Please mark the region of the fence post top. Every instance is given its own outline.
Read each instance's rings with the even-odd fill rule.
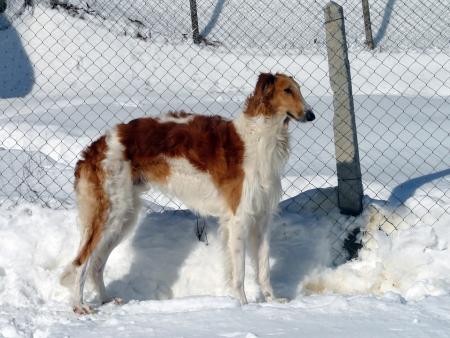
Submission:
[[[324,7],[325,19],[325,23],[326,23],[344,18],[343,17],[343,9],[340,5],[333,1],[331,1]]]

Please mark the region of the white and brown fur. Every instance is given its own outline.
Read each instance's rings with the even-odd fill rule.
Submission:
[[[245,263],[245,250],[247,245],[262,293],[267,302],[275,299],[270,280],[269,253],[270,230],[269,225],[272,214],[276,211],[281,195],[281,174],[289,153],[288,120],[292,118],[301,121],[314,120],[314,115],[302,97],[299,86],[292,77],[281,74],[263,74],[259,76],[254,92],[247,100],[243,113],[231,121],[218,116],[204,116],[178,112],[173,112],[157,118],[146,117],[118,125],[85,149],[75,171],[75,186],[82,237],[77,256],[64,272],[60,282],[73,288],[73,310],[78,313],[88,313],[91,309],[83,302],[83,289],[87,274],[91,277],[101,302],[108,302],[103,277],[103,273],[108,256],[130,230],[136,221],[139,210],[139,194],[151,187],[177,198],[190,208],[202,215],[214,216],[219,219],[228,260],[226,269],[234,296],[242,303],[247,303],[244,287]]]

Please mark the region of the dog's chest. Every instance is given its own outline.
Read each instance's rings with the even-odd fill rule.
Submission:
[[[289,142],[287,134],[278,134],[266,139],[262,138],[256,138],[246,142],[246,154],[244,164],[245,178],[244,185],[243,198],[246,200],[243,202],[257,212],[273,212],[277,207],[282,194],[281,179],[281,175],[289,154]]]

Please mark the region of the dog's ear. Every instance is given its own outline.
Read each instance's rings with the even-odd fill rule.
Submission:
[[[256,96],[263,98],[268,96],[272,94],[274,87],[275,80],[275,76],[273,74],[269,73],[261,73],[258,78],[255,89],[254,94]]]

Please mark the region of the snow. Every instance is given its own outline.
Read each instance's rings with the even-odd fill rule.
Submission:
[[[172,1],[166,8],[145,2],[147,11],[137,11],[143,2],[126,3],[122,14],[116,1],[108,3],[89,2],[100,15],[69,16],[62,10],[51,10],[45,1],[37,2],[33,15],[26,13],[10,25],[5,16],[0,17],[0,87],[0,337],[53,337],[70,336],[247,337],[285,336],[290,337],[374,337],[447,337],[450,329],[450,174],[449,149],[450,73],[448,9],[443,2],[376,2],[371,10],[378,50],[370,53],[363,48],[359,1],[346,0],[345,7],[365,195],[363,215],[355,218],[341,215],[336,207],[336,186],[331,101],[320,1],[308,1],[308,16],[278,1],[241,1],[199,1],[200,26],[205,28],[209,40],[222,42],[218,47],[195,46],[182,35],[189,32],[190,22],[177,16],[180,9],[188,13],[187,1]],[[311,127],[292,125],[293,151],[283,182],[284,194],[280,213],[274,219],[271,246],[272,281],[277,294],[290,300],[287,304],[263,304],[249,263],[245,282],[250,304],[242,307],[230,295],[221,270],[223,257],[215,219],[206,219],[207,238],[196,239],[197,216],[180,209],[183,205],[152,191],[144,197],[144,210],[138,227],[112,254],[104,273],[109,295],[121,297],[125,304],[99,306],[88,285],[87,299],[95,305],[96,313],[81,318],[70,312],[68,291],[57,282],[64,267],[73,257],[79,241],[72,187],[74,166],[83,147],[116,122],[175,109],[230,116],[238,114],[260,71],[287,71],[301,81],[306,96],[318,118]],[[359,227],[362,246],[356,259],[348,261],[347,236]],[[290,19],[279,23],[278,30],[286,36],[282,43],[264,23],[275,14]],[[143,21],[143,25],[132,24],[130,19]],[[260,17],[250,16],[256,11],[265,13]],[[83,7],[87,2],[70,1]],[[411,30],[411,22],[420,28]]]

